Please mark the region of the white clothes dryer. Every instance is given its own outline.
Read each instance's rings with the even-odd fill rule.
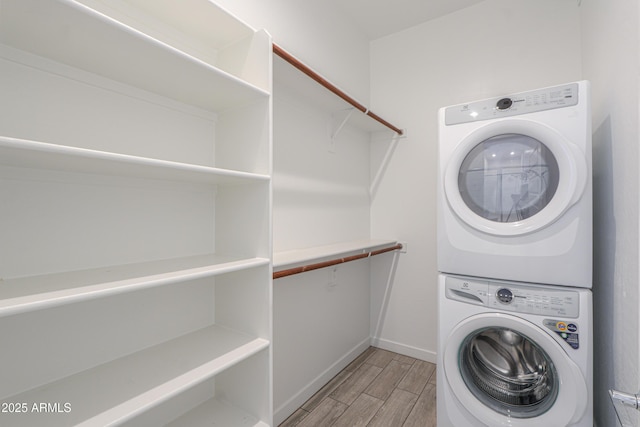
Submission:
[[[443,108],[439,110],[438,252],[439,272],[526,282],[592,288],[592,201],[591,130],[589,82],[581,81],[564,85]]]
[[[592,295],[589,289],[525,284],[517,282],[491,281],[455,276],[439,275],[439,328],[437,370],[437,427],[569,427],[593,427],[593,400]]]

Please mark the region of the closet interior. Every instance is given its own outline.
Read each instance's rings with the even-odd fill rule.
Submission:
[[[15,426],[96,425],[274,425],[274,406],[280,417],[369,342],[370,327],[361,328],[363,338],[328,365],[293,398],[274,384],[273,335],[274,325],[292,321],[285,308],[274,323],[274,272],[315,266],[312,270],[402,249],[396,240],[371,238],[368,223],[369,202],[377,174],[370,175],[367,143],[379,135],[395,144],[403,131],[368,110],[330,92],[272,54],[274,46],[267,31],[253,29],[211,1],[151,2],[143,0],[3,0],[0,18],[0,90],[5,100],[0,106],[0,236],[0,338],[4,344],[0,362],[5,367],[0,385],[0,401],[16,410],[2,418]],[[287,81],[282,100],[305,104],[302,114],[319,113],[314,120],[330,118],[321,150],[338,161],[330,160],[334,182],[327,187],[321,179],[291,171],[289,162],[301,153],[282,161],[283,169],[274,174],[272,138],[284,135],[274,127],[272,78]],[[320,228],[334,227],[320,239],[299,231],[315,221],[308,214],[319,205],[328,207]],[[336,281],[355,279],[358,289],[368,288],[368,276],[345,269]],[[361,228],[347,230],[338,225],[344,216],[367,218]],[[369,324],[369,300],[364,303],[362,324]],[[362,160],[355,169],[344,167],[354,157]],[[272,221],[283,238],[274,240]],[[304,212],[296,208],[313,198]],[[290,222],[291,214],[307,225]],[[277,333],[285,343],[288,330]],[[284,364],[290,354],[281,347]]]

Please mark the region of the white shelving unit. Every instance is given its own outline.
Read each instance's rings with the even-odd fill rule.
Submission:
[[[0,369],[0,425],[23,426],[203,425],[272,426],[271,331],[271,168],[271,39],[265,31],[256,31],[208,0],[77,0],[0,0],[0,197],[4,202],[0,214]]]

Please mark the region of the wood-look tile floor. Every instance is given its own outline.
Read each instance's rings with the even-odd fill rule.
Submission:
[[[326,427],[436,427],[436,377],[434,364],[374,347],[369,348],[329,382],[280,425],[280,427]]]

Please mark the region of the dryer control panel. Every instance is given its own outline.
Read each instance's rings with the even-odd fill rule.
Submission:
[[[472,304],[490,307],[502,311],[568,318],[578,318],[580,297],[578,292],[549,286],[537,285],[527,285],[518,283],[486,281],[475,279],[447,276],[445,284],[445,294],[447,298]]]
[[[492,98],[465,104],[445,108],[445,125],[451,125],[500,118],[577,105],[579,93],[577,82],[569,84],[541,89],[516,94],[504,97]]]

